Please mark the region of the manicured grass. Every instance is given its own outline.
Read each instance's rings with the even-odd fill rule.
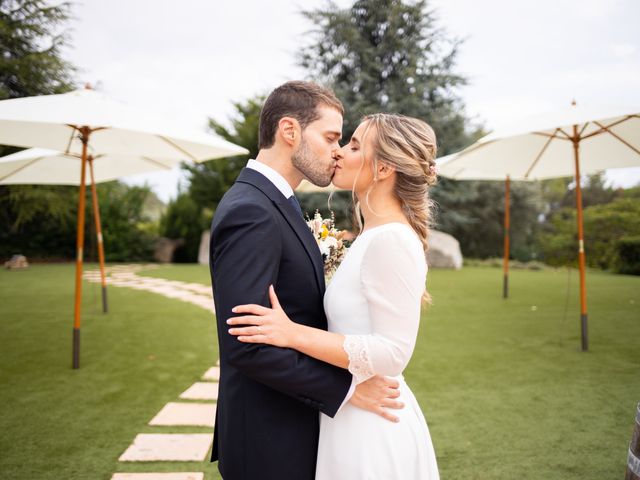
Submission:
[[[168,401],[177,401],[179,394],[196,381],[218,358],[213,316],[201,308],[154,294],[123,288],[109,287],[110,312],[106,315],[101,312],[100,285],[85,282],[81,342],[81,369],[71,370],[74,265],[36,265],[25,271],[0,271],[0,402],[3,412],[0,422],[0,479],[72,479],[110,479],[114,471],[206,471],[207,479],[218,478],[216,465],[208,463],[120,463],[118,458],[138,433],[192,432],[209,433],[211,428],[188,428],[148,427],[148,423]]]
[[[416,351],[405,375],[422,406],[431,431],[443,480],[472,479],[599,479],[623,477],[636,404],[640,398],[640,278],[588,272],[590,352],[579,352],[578,274],[572,271],[566,317],[567,270],[512,271],[510,299],[502,300],[502,274],[500,269],[475,267],[458,271],[431,270],[428,283],[435,305],[425,310]],[[75,479],[108,479],[114,471],[205,471],[208,479],[217,478],[215,465],[194,463],[124,465],[116,460],[137,433],[169,431],[146,425],[165,403],[173,401],[217,359],[213,316],[197,307],[153,294],[121,288],[109,288],[110,314],[100,314],[100,287],[85,283],[81,370],[71,371],[73,265],[35,266],[24,272],[0,271],[0,399],[4,414],[0,422],[0,470],[2,478]],[[143,273],[150,276],[210,284],[207,266],[168,265]],[[211,430],[188,428],[181,431],[206,432]]]
[[[138,273],[139,275],[187,282],[194,282],[210,286],[211,284],[209,268],[208,266],[193,264],[164,264],[155,269],[145,270]]]
[[[424,410],[434,441],[443,479],[587,479],[622,478],[632,431],[635,407],[640,398],[640,278],[588,272],[590,352],[580,352],[578,281],[577,271],[571,271],[567,316],[564,316],[568,276],[566,271],[512,271],[510,299],[502,300],[502,273],[500,269],[468,268],[460,272],[432,270],[428,281],[435,304],[424,316],[418,346],[406,375]]]

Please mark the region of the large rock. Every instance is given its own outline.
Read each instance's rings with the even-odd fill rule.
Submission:
[[[429,246],[427,253],[427,263],[430,268],[447,268],[460,269],[463,263],[463,259],[459,243],[453,236],[436,230],[430,230],[428,242]]]
[[[13,255],[10,260],[6,261],[4,264],[5,267],[12,270],[17,269],[25,269],[29,267],[26,257],[22,255]]]
[[[162,263],[171,263],[174,253],[177,248],[181,246],[185,243],[185,239],[171,239],[164,237],[160,237],[157,241],[155,247],[154,254],[154,258],[157,262]]]
[[[202,232],[199,248],[198,263],[202,265],[209,265],[209,258],[210,236],[210,232],[211,231],[207,230]]]

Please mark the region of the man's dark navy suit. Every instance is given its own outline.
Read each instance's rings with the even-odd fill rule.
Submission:
[[[212,461],[219,460],[219,470],[225,480],[314,480],[319,430],[319,411],[333,417],[345,398],[353,378],[347,371],[319,361],[293,350],[258,344],[245,344],[228,334],[227,318],[235,316],[230,309],[237,305],[250,303],[269,306],[268,286],[273,283],[283,309],[294,322],[326,330],[327,324],[323,308],[324,280],[322,259],[314,238],[304,220],[279,190],[260,172],[246,168],[220,202],[211,227],[210,266],[217,320],[221,373],[215,425]]]

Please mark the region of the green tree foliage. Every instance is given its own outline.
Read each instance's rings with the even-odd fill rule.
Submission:
[[[299,200],[303,213],[311,219],[317,210],[325,219],[330,218],[332,211],[336,221],[336,227],[341,230],[350,230],[354,231],[358,228],[352,224],[352,216],[353,208],[352,195],[350,191],[336,191],[329,198],[329,194],[324,192],[297,192],[296,196]]]
[[[436,201],[435,222],[436,229],[449,233],[459,240],[463,254],[468,257],[483,258],[503,256],[505,190],[505,182],[481,181],[456,181],[441,177],[431,191],[432,198]],[[539,189],[537,185],[525,182],[511,182],[510,194],[511,210],[510,215],[511,257],[525,262],[536,257],[536,237],[540,207]]]
[[[155,240],[158,233],[157,223],[149,215],[150,205],[156,205],[159,201],[155,195],[148,186],[130,186],[118,181],[114,181],[97,185],[98,200],[104,240],[105,254],[106,261],[112,262],[129,261],[152,261]],[[95,236],[93,210],[88,200],[86,237],[89,245],[93,245]],[[96,258],[95,247],[89,251]]]
[[[630,236],[621,238],[618,243],[618,249],[619,261],[616,270],[620,273],[627,274],[640,275],[640,236]]]
[[[256,158],[258,151],[258,131],[260,112],[265,99],[265,96],[257,96],[242,102],[234,102],[235,114],[230,120],[231,127],[227,127],[213,119],[209,120],[210,129],[228,141],[247,148],[250,154],[218,159],[196,164],[183,164],[182,168],[188,172],[188,187],[186,191],[180,192],[177,198],[170,203],[161,221],[161,234],[172,239],[182,239],[186,242],[175,251],[174,260],[181,262],[195,262],[197,258],[202,231],[208,229],[217,205],[234,182],[249,158]]]
[[[42,0],[0,0],[0,100],[19,97],[62,93],[72,90],[75,67],[63,58],[61,53],[68,40],[64,29],[71,18],[71,2],[49,2]],[[75,257],[75,249],[78,188],[65,186],[0,185],[0,257],[5,258],[15,253],[22,253],[33,259],[70,259]],[[117,181],[98,185],[98,193],[107,261],[150,260],[158,227],[146,214],[146,210],[157,210],[159,201],[147,187],[130,187]],[[90,192],[87,188],[86,259],[96,259],[95,234]],[[0,156],[18,149],[0,146]]]
[[[0,0],[0,100],[4,99],[46,94],[63,93],[73,88],[74,67],[61,57],[61,51],[67,43],[67,37],[63,29],[70,17],[71,2],[63,2],[52,4],[43,0]]]
[[[62,58],[60,51],[68,42],[62,30],[70,15],[70,3],[66,2],[50,5],[41,0],[0,0],[0,100],[28,96],[66,92],[73,88],[72,78],[75,71],[73,66]],[[14,185],[4,186],[0,187],[0,256],[6,257],[14,253],[38,252],[38,256],[53,257],[73,257],[73,233],[75,221],[68,207],[77,196],[73,187]],[[16,147],[0,146],[0,157],[18,150]],[[65,238],[70,235],[71,240],[68,245]]]
[[[173,261],[178,262],[197,262],[199,245],[202,232],[210,227],[209,226],[203,207],[199,204],[187,193],[183,192],[179,192],[178,197],[170,202],[160,224],[160,231],[163,236],[173,239],[181,239],[185,242],[174,251]]]
[[[576,203],[575,182],[573,177],[563,177],[559,178],[540,181],[542,197],[544,202],[543,209],[543,215],[550,216],[562,208],[576,208]],[[587,180],[582,182],[582,202],[584,208],[594,205],[605,204],[610,202],[622,195],[624,190],[620,189],[613,189],[606,184],[606,178],[604,172],[600,172],[595,174],[587,176]]]
[[[74,258],[75,214],[77,210],[77,187],[61,186],[50,186],[44,187],[25,185],[0,186],[0,258],[5,259],[14,254],[24,254],[30,257],[51,259]]]
[[[351,7],[342,9],[330,1],[324,8],[302,12],[314,27],[310,34],[312,43],[302,48],[298,63],[308,70],[310,78],[330,86],[346,106],[344,136],[348,139],[363,115],[378,112],[395,112],[423,119],[432,125],[437,135],[442,154],[455,151],[469,144],[473,137],[465,131],[466,118],[455,89],[464,84],[465,79],[453,71],[459,41],[448,39],[445,31],[438,26],[436,17],[423,0],[410,3],[402,0],[358,0]]]
[[[219,202],[224,194],[233,183],[249,158],[256,158],[258,151],[258,132],[260,112],[265,99],[265,96],[257,96],[242,102],[234,102],[235,113],[231,120],[231,127],[227,128],[213,118],[209,120],[210,128],[220,136],[231,142],[244,147],[248,150],[250,154],[218,159],[202,163],[192,164],[183,164],[183,168],[188,172],[189,185],[188,194],[194,201],[198,205],[205,209],[206,216],[211,218]]]
[[[620,256],[620,242],[631,237],[640,237],[640,202],[632,198],[618,198],[609,203],[593,205],[583,210],[586,261],[588,266],[601,269],[617,270],[623,270],[623,262]],[[553,265],[577,265],[577,225],[575,208],[564,208],[550,216],[549,223],[551,228],[541,235],[541,245],[545,261]]]
[[[61,260],[75,258],[76,224],[77,220],[78,188],[70,186],[53,186],[43,187],[20,185],[13,188],[0,190],[0,222],[4,228],[0,229],[0,258],[7,258],[14,254],[21,253],[32,259]],[[158,200],[148,187],[128,186],[120,181],[99,184],[97,190],[105,249],[106,261],[134,261],[151,260],[157,231],[157,224],[147,214],[149,204],[156,204]],[[86,191],[85,249],[87,260],[97,260],[95,225],[90,189]]]

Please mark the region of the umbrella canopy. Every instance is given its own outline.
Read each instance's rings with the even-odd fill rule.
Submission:
[[[52,185],[79,185],[81,172],[82,161],[81,157],[52,150],[37,148],[31,148],[0,158],[0,184],[29,184]],[[177,160],[156,159],[144,156],[138,156],[119,154],[103,154],[93,159],[94,179],[96,183],[106,182],[127,176],[158,171],[167,171],[180,164]]]
[[[526,118],[482,138],[464,150],[440,159],[438,163],[439,174],[453,179],[506,180],[505,197],[505,277],[504,288],[506,298],[508,271],[509,228],[509,180],[539,180],[574,175],[576,180],[576,197],[578,232],[578,259],[580,271],[580,283],[582,351],[588,350],[586,289],[586,265],[583,228],[582,201],[580,178],[582,173],[591,173],[609,168],[640,166],[640,108],[618,107],[584,108],[573,102],[570,107],[553,112]]]
[[[575,175],[573,138],[578,138],[580,153],[580,169],[582,173],[593,173],[610,168],[632,167],[640,165],[640,108],[619,107],[589,108],[574,105],[557,111],[525,118],[482,138],[462,151],[438,159],[438,174],[452,179],[503,180],[508,176],[512,180],[537,180]]]
[[[122,176],[116,169],[116,163],[128,169],[132,157],[138,159],[164,159],[155,163],[154,167],[166,166],[179,161],[199,161],[248,153],[245,149],[212,135],[202,132],[189,130],[170,119],[132,108],[87,88],[64,94],[21,98],[0,101],[0,144],[51,149],[79,158],[79,191],[76,248],[75,302],[73,336],[73,368],[79,368],[82,274],[84,239],[86,168],[88,162],[91,178],[92,192],[96,222],[99,229],[99,218],[93,164],[111,157],[114,164],[104,170],[105,178]],[[102,233],[98,228],[99,252],[102,272],[103,270]],[[106,312],[106,285],[103,272],[103,304]],[[28,161],[22,165],[22,170],[28,170],[31,165]],[[62,162],[74,161],[65,157]],[[19,178],[19,172],[15,172],[15,178]]]
[[[141,156],[152,158],[199,161],[248,153],[245,149],[211,134],[189,129],[177,124],[171,119],[133,108],[90,89],[81,89],[64,94],[29,97],[0,101],[0,144],[28,147],[40,147],[81,156],[82,152],[81,127],[88,127],[91,132],[89,151],[96,159],[103,153]]]

